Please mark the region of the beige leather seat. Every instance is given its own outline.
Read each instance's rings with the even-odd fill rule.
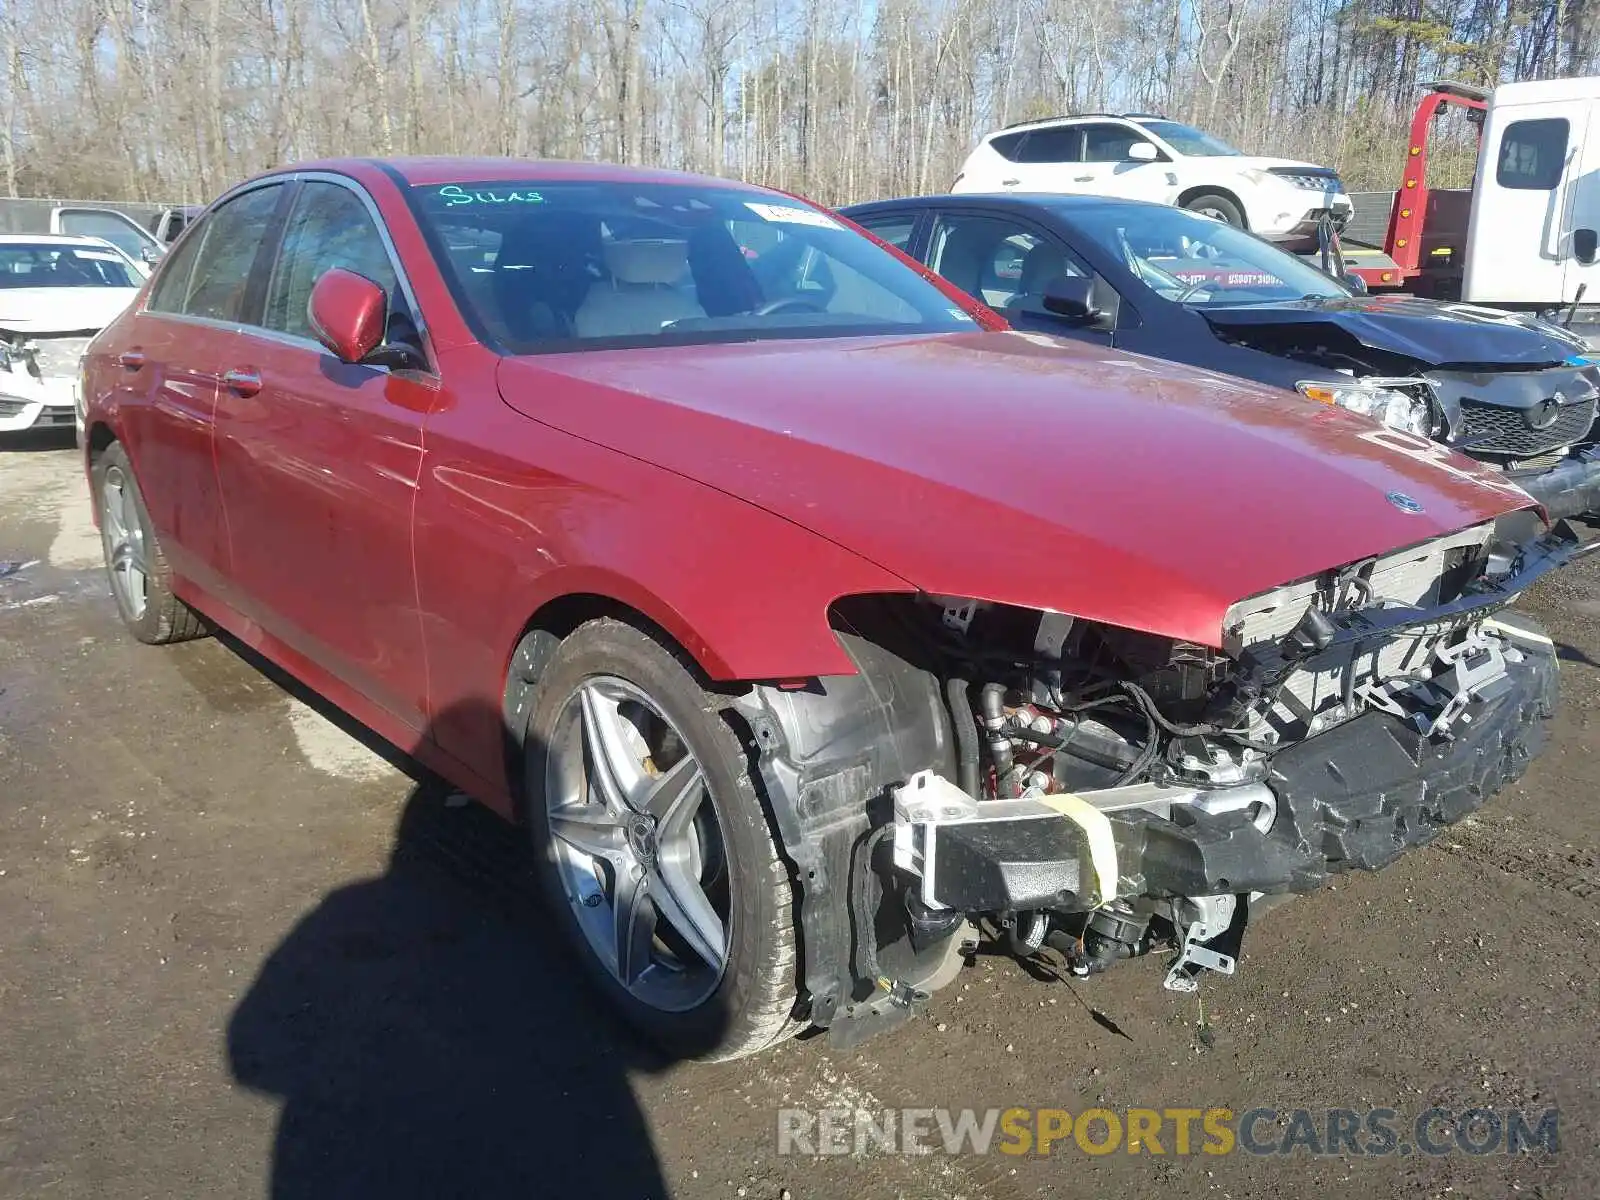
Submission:
[[[688,268],[687,243],[679,240],[613,240],[603,244],[603,256],[610,278],[593,284],[573,320],[579,337],[635,336],[658,333],[670,321],[707,315],[682,284]]]

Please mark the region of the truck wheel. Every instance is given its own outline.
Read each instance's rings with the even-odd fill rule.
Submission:
[[[799,1031],[794,896],[788,868],[779,856],[739,741],[717,714],[718,705],[675,654],[630,624],[605,618],[584,624],[563,641],[541,676],[524,739],[526,811],[546,894],[594,983],[631,1024],[675,1056],[723,1061],[759,1051]]]
[[[127,457],[119,442],[110,444],[94,462],[92,473],[94,499],[98,514],[104,555],[114,598],[124,623],[139,641],[149,644],[165,644],[199,637],[208,631],[202,617],[172,593],[171,573]]]
[[[1246,223],[1242,212],[1238,204],[1226,196],[1215,192],[1205,192],[1191,197],[1181,206],[1187,209],[1222,221],[1235,227],[1244,228]]]

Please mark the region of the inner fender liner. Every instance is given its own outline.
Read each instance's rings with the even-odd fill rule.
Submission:
[[[942,969],[948,958],[947,939],[919,947],[912,945],[903,907],[904,895],[865,863],[855,863],[859,844],[870,828],[890,820],[888,788],[927,768],[953,780],[957,764],[950,724],[936,676],[874,642],[849,633],[838,634],[859,675],[819,677],[800,689],[761,685],[729,703],[729,715],[749,728],[752,755],[784,850],[794,866],[798,893],[803,982],[813,1024],[828,1027],[879,991],[878,979],[868,977],[863,940],[871,938],[879,977],[913,985]],[[875,929],[853,929],[850,904],[852,870],[870,872],[870,909],[876,914]]]

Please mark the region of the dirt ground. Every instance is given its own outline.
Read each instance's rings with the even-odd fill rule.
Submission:
[[[723,1067],[659,1062],[599,1014],[546,927],[516,835],[476,806],[463,806],[311,696],[219,640],[147,649],[123,635],[105,584],[71,442],[26,438],[1,447],[0,665],[0,1197],[547,1196],[726,1198],[1125,1196],[1595,1197],[1600,1194],[1600,912],[1600,555],[1526,598],[1562,648],[1564,704],[1553,749],[1479,816],[1381,874],[1352,877],[1268,916],[1247,941],[1240,975],[1206,985],[1204,1031],[1196,1000],[1161,991],[1159,960],[1140,961],[1073,988],[1033,980],[1008,959],[981,956],[921,1019],[847,1054],[816,1039]],[[1406,1119],[1430,1107],[1559,1108],[1559,1153],[1371,1157],[1110,1155],[789,1157],[776,1153],[781,1108],[1095,1106],[1396,1109]]]

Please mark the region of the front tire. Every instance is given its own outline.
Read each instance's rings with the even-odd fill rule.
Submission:
[[[172,575],[124,449],[115,441],[96,458],[92,472],[94,500],[98,514],[103,550],[112,591],[124,623],[139,641],[149,644],[165,644],[195,638],[207,632],[203,619],[171,591]]]
[[[1235,227],[1244,228],[1246,224],[1242,210],[1236,202],[1224,195],[1214,192],[1204,192],[1191,197],[1181,205],[1188,210],[1213,217]]]
[[[718,704],[676,654],[632,625],[605,618],[582,625],[562,643],[541,675],[523,745],[526,812],[546,895],[595,985],[635,1028],[675,1056],[721,1061],[757,1052],[797,1032],[797,954],[791,876],[777,850],[739,741],[718,714]]]

